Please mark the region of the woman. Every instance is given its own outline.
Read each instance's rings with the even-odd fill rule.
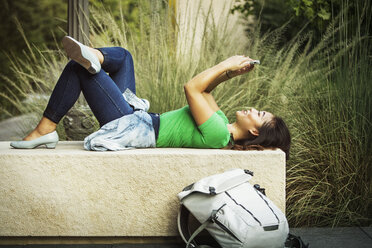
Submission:
[[[123,48],[117,47],[95,49],[83,45],[67,35],[62,41],[67,54],[72,59],[65,67],[54,89],[42,118],[36,128],[21,141],[12,142],[11,146],[15,148],[34,148],[40,145],[44,145],[48,148],[54,148],[58,141],[58,136],[55,130],[58,123],[76,101],[82,91],[92,111],[100,123],[101,129],[87,137],[84,143],[85,148],[89,150],[118,150],[130,147],[181,147],[246,149],[281,148],[289,158],[290,136],[288,129],[282,119],[268,112],[251,109],[236,112],[236,122],[229,124],[227,118],[219,108],[210,92],[219,84],[233,77],[244,74],[253,69],[252,59],[245,56],[234,56],[200,73],[185,84],[184,89],[188,104],[183,108],[162,114],[146,113],[149,104],[147,100],[139,100],[136,96],[133,61],[130,53]]]

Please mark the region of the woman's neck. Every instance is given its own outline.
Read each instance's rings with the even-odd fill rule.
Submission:
[[[227,127],[230,133],[232,134],[235,141],[249,138],[252,136],[246,131],[241,129],[237,123],[235,121],[234,123],[228,124],[227,123]]]

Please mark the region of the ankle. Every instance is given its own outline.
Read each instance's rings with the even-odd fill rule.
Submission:
[[[40,121],[35,130],[38,134],[43,135],[50,133],[56,130],[57,124],[48,119],[49,118],[43,117]]]
[[[100,50],[94,48],[90,48],[92,51],[97,57],[101,65],[103,63],[104,59],[104,57]]]
[[[56,128],[50,127],[39,127],[39,126],[35,128],[35,132],[39,135],[42,136],[50,133],[56,130]]]

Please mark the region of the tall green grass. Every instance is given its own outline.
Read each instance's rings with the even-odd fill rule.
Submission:
[[[180,31],[178,24],[174,23],[173,12],[166,7],[147,1],[139,1],[139,35],[134,35],[125,23],[125,12],[119,21],[115,20],[108,10],[91,10],[93,21],[91,36],[92,46],[121,46],[127,48],[132,54],[134,59],[138,96],[151,100],[151,111],[160,113],[184,106],[186,102],[183,91],[183,85],[197,73],[218,63],[227,57],[237,54],[245,54],[261,60],[261,64],[247,75],[235,78],[221,85],[215,90],[214,95],[220,107],[233,123],[236,111],[251,106],[269,111],[284,118],[290,129],[293,141],[290,161],[287,162],[287,213],[291,226],[337,226],[371,224],[371,175],[367,173],[371,168],[372,141],[371,118],[372,95],[370,83],[371,76],[371,38],[360,32],[346,37],[347,30],[354,24],[357,32],[363,26],[369,26],[371,7],[368,1],[359,7],[355,19],[347,20],[347,8],[335,19],[319,44],[312,44],[311,34],[299,34],[297,38],[284,47],[279,47],[281,32],[277,30],[261,36],[256,32],[246,40],[239,37],[226,21],[216,21],[211,14],[211,9],[206,10],[207,21],[203,31],[201,48],[195,53],[193,49],[177,41],[177,35]],[[18,77],[18,82],[9,82],[9,92],[0,94],[13,103],[21,113],[35,112],[40,116],[47,101],[42,99],[27,105],[23,99],[34,93],[49,95],[67,59],[61,50],[54,51],[39,49],[34,54],[29,44],[29,50],[25,53],[25,57],[14,60],[11,68]],[[225,20],[230,18],[230,13],[226,12]],[[14,91],[20,93],[22,97],[17,97]],[[190,36],[195,37],[191,30]],[[81,100],[80,105],[86,104]]]
[[[21,114],[29,115],[30,123],[25,123],[23,136],[34,128],[28,124],[35,124],[38,120],[45,108],[52,90],[67,60],[61,49],[52,50],[45,47],[36,47],[28,42],[27,38],[24,33],[20,23],[16,22],[19,31],[24,39],[26,49],[22,51],[23,55],[20,57],[15,57],[10,54],[7,58],[10,62],[9,69],[16,79],[15,81],[4,75],[0,75],[0,80],[3,80],[6,84],[4,92],[0,92],[0,97],[4,99],[10,103],[11,108],[5,108],[8,106],[0,106],[1,119]],[[59,125],[58,132],[64,137],[64,132],[63,127]]]
[[[298,99],[293,98],[292,107],[288,108],[289,115],[287,119],[291,122],[291,130],[294,136],[292,159],[288,164],[287,177],[287,205],[291,223],[298,225],[340,226],[370,224],[372,219],[371,209],[372,119],[371,54],[371,39],[370,34],[360,32],[362,28],[369,30],[371,19],[371,6],[369,1],[364,2],[359,1],[354,13],[350,13],[346,3],[339,16],[335,17],[322,40],[306,57],[313,56],[309,64],[309,68],[305,70],[304,86],[299,88]]]

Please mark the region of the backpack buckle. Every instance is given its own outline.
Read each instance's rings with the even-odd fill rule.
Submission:
[[[247,169],[244,169],[244,171],[245,173],[250,175],[253,176],[254,176],[254,172]]]
[[[216,189],[213,187],[209,187],[210,196],[211,195],[216,195]]]

